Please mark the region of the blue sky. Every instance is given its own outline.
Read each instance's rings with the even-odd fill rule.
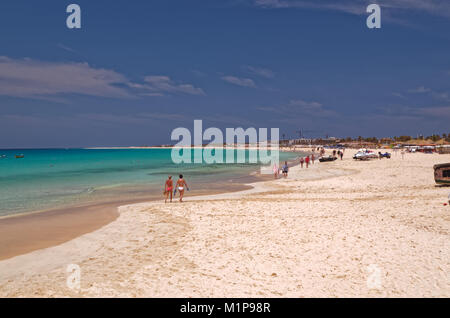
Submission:
[[[300,128],[310,137],[337,136],[380,136],[450,133],[450,2],[437,0],[394,0],[378,1],[382,8],[382,29],[370,31],[366,26],[366,5],[376,1],[354,0],[331,1],[295,0],[162,0],[108,1],[98,0],[56,1],[44,0],[38,1],[6,0],[0,3],[0,148],[113,146],[170,144],[170,132],[177,127],[192,127],[194,119],[203,119],[205,127],[280,127],[280,133],[293,137]],[[71,3],[78,3],[82,10],[82,30],[69,30],[66,26],[66,7]]]

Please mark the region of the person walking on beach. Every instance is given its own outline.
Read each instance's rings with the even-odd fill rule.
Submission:
[[[289,168],[287,164],[287,162],[285,162],[282,168],[284,178],[287,178],[288,174]]]
[[[180,173],[179,178],[176,184],[177,189],[180,194],[180,202],[182,202],[184,194],[185,188],[189,190],[189,189],[186,182],[183,177]]]
[[[302,158],[301,156],[300,161],[301,168],[303,168],[304,160],[303,156]]]
[[[305,159],[306,168],[310,167],[309,166],[310,158],[308,155]]]
[[[313,165],[315,161],[315,155],[313,154],[315,153],[311,154],[311,161]]]
[[[277,179],[278,179],[279,173],[279,169],[277,164],[275,163],[273,168],[274,178]]]
[[[342,151],[340,151],[340,159],[343,160],[343,158],[344,152]]]
[[[165,202],[166,204],[170,194],[170,202],[172,202],[173,187],[173,183],[172,176],[168,176],[168,178],[165,183],[165,188],[164,192],[165,196]]]

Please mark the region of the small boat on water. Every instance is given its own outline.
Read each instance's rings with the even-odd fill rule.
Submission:
[[[446,163],[444,164],[439,164],[434,166],[434,172],[435,182],[438,184],[445,184],[450,185],[450,163]]]
[[[18,155],[15,155],[16,160],[17,159],[20,159],[26,157],[22,154]]]

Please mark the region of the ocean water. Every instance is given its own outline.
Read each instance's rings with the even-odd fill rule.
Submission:
[[[259,164],[204,164],[174,164],[171,159],[171,149],[35,149],[31,150],[0,150],[0,216],[59,207],[74,204],[126,195],[126,193],[162,190],[164,182],[168,175],[173,175],[175,180],[177,175],[182,173],[192,188],[199,184],[224,182],[247,175],[259,169]],[[293,153],[281,152],[279,160],[287,160],[294,159],[297,155]],[[15,158],[15,154],[23,154],[25,158],[19,159]],[[248,150],[237,150],[244,153],[248,159]]]

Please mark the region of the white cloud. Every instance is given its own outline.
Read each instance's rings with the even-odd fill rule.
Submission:
[[[6,57],[0,57],[0,95],[14,96],[19,97],[38,97],[68,93],[72,93],[106,97],[131,97],[128,91],[115,85],[125,84],[129,81],[123,76],[115,71],[91,67],[86,63],[60,63],[44,62],[27,59],[13,59]]]
[[[333,111],[325,109],[321,103],[314,101],[307,101],[300,99],[295,99],[297,100],[292,100],[287,104],[285,108],[288,112],[292,112],[300,114],[306,114],[304,115],[323,117],[334,116],[337,114]]]
[[[428,94],[433,98],[437,100],[448,102],[450,102],[450,96],[449,92],[443,91],[439,92],[429,88],[427,88],[423,86],[416,87],[418,88],[408,90],[409,93],[424,94]]]
[[[131,82],[127,77],[113,70],[92,67],[88,63],[62,62],[46,62],[33,60],[28,58],[22,59],[16,59],[0,56],[0,95],[39,99],[54,99],[56,95],[67,94],[78,94],[102,97],[119,98],[131,98],[139,96],[161,96],[166,93],[180,93],[194,95],[205,95],[203,90],[190,84],[175,82],[167,76],[147,76],[142,83]]]
[[[195,69],[191,71],[195,76],[200,77],[206,77],[207,75],[206,73],[196,69]]]
[[[431,89],[427,88],[423,86],[419,86],[419,87],[412,89],[408,90],[409,93],[419,93],[419,94],[431,92]]]
[[[222,79],[223,80],[229,83],[240,86],[245,87],[257,88],[255,83],[252,79],[246,78],[240,78],[233,76],[223,76]]]
[[[435,99],[447,102],[450,102],[450,94],[447,92],[432,92],[431,94],[434,99],[435,97]]]
[[[274,72],[268,69],[259,67],[249,66],[244,66],[244,70],[251,74],[259,76],[266,78],[272,78],[275,76]]]
[[[383,8],[394,10],[403,11],[411,10],[424,12],[435,15],[447,17],[450,17],[450,1],[444,0],[380,0],[376,1],[370,0],[342,0],[338,1],[332,0],[323,0],[319,1],[313,0],[252,0],[253,4],[256,6],[266,8],[307,8],[331,10],[339,11],[359,15],[366,14],[366,9],[367,5],[376,2]]]
[[[144,80],[147,84],[143,86],[150,91],[155,92],[179,93],[195,95],[205,95],[204,91],[200,88],[197,88],[190,84],[178,84],[173,81],[170,77],[166,76],[147,76]]]
[[[297,100],[291,100],[288,105],[291,107],[297,107],[303,109],[313,109],[311,110],[318,109],[322,109],[322,104],[318,102],[313,102],[315,101],[310,102],[299,99]]]
[[[393,95],[393,96],[404,99],[406,98],[404,94],[396,92],[395,92],[391,94]]]
[[[412,118],[422,118],[427,117],[437,119],[442,119],[446,118],[450,119],[450,106],[445,106],[421,107],[415,107],[400,105],[392,105],[388,107],[384,107],[380,109],[380,114],[383,116],[388,116],[394,118],[403,118],[407,117]]]
[[[57,47],[61,48],[62,49],[71,53],[78,53],[75,50],[63,44],[59,43],[58,45],[57,43]]]
[[[254,0],[254,5],[265,8],[305,8],[322,9],[326,9],[342,11],[355,14],[361,14],[366,11],[360,4],[359,6],[355,3],[360,0],[350,2],[348,1],[343,1],[339,2],[333,1],[324,1],[292,0]]]
[[[303,115],[311,117],[323,117],[336,116],[337,114],[333,111],[324,108],[322,104],[318,102],[314,101],[307,101],[300,99],[292,100],[287,103],[287,104],[275,107],[259,107],[258,110],[262,111],[276,113],[281,114],[286,117],[293,116],[303,116]]]
[[[417,114],[420,115],[426,115],[434,117],[442,118],[446,118],[450,119],[450,106],[446,106],[442,107],[437,107],[421,108],[417,110]]]

